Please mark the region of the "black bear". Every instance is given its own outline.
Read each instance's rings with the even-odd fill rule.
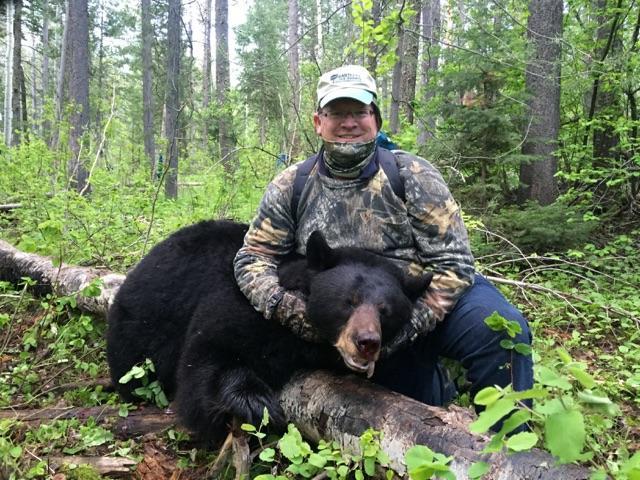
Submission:
[[[409,277],[387,259],[358,248],[330,248],[318,231],[311,234],[306,247],[306,259],[295,254],[281,262],[278,272],[280,282],[286,290],[298,290],[307,296],[307,316],[325,341],[321,345],[305,342],[274,321],[266,321],[251,305],[236,285],[232,264],[248,226],[228,221],[205,221],[179,230],[157,245],[128,275],[115,298],[108,315],[107,356],[114,385],[125,399],[132,400],[136,382],[121,384],[117,381],[135,365],[149,358],[154,362],[157,376],[169,398],[175,398],[175,407],[181,422],[205,441],[218,440],[226,423],[234,416],[245,422],[259,423],[264,407],[268,408],[273,424],[283,426],[286,420],[275,393],[300,369],[345,369],[371,373],[382,345],[409,319],[413,301],[428,287],[432,276]]]

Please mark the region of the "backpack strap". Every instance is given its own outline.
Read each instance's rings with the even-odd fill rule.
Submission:
[[[399,170],[395,154],[391,151],[383,148],[378,147],[378,161],[380,166],[383,170],[387,177],[394,193],[404,202],[406,202],[405,189],[404,184],[399,174]]]
[[[397,196],[405,203],[406,200],[404,184],[400,176],[395,154],[392,151],[379,147],[377,152],[379,165],[383,170],[387,177],[394,193]],[[297,168],[293,186],[291,202],[291,210],[292,218],[297,222],[297,210],[301,195],[310,173],[323,151],[320,152],[308,158]]]
[[[292,217],[297,223],[297,210],[301,195],[307,180],[311,171],[315,165],[322,151],[306,159],[297,169],[293,185],[293,189],[291,201],[291,211]]]

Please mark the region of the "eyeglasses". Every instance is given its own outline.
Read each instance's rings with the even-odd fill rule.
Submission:
[[[319,114],[323,116],[332,120],[345,120],[348,116],[352,116],[355,120],[364,120],[370,115],[374,113],[372,110],[364,109],[363,110],[349,111],[324,111]]]

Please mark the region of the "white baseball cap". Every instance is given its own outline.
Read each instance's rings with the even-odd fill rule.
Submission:
[[[375,80],[365,68],[357,65],[346,65],[330,71],[322,75],[318,81],[317,92],[318,106],[322,108],[332,101],[339,98],[349,98],[354,99],[366,105],[368,105],[375,102],[377,90]]]

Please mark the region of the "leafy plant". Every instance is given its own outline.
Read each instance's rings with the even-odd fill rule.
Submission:
[[[147,358],[142,364],[135,365],[119,379],[119,383],[124,384],[137,380],[141,385],[133,390],[133,393],[140,398],[155,404],[160,408],[166,408],[169,404],[168,400],[158,380],[150,380],[150,378],[155,372],[155,367],[151,359]]]

